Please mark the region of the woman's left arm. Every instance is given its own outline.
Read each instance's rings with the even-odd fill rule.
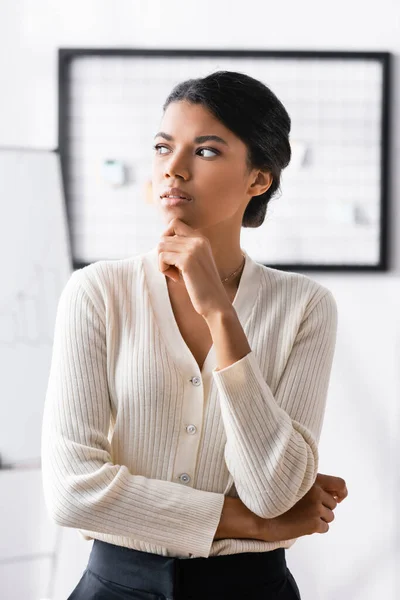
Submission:
[[[225,449],[225,461],[234,481],[239,497],[250,510],[262,518],[273,518],[288,511],[310,490],[316,479],[318,468],[318,443],[321,431],[336,340],[337,326],[337,305],[332,293],[328,290],[305,313],[299,328],[290,354],[274,395],[266,381],[255,356],[248,344],[247,339],[237,316],[230,312],[211,315],[206,319],[215,345],[218,368],[213,370],[213,376],[219,392],[221,411],[227,438]]]

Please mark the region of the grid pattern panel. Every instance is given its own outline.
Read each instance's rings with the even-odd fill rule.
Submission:
[[[145,251],[156,244],[165,226],[156,208],[149,199],[154,137],[162,115],[162,105],[175,84],[186,79],[205,75],[220,69],[240,71],[259,79],[269,86],[283,103],[292,119],[291,142],[293,155],[291,163],[282,173],[281,191],[270,202],[264,224],[258,228],[242,228],[242,245],[257,261],[271,265],[377,265],[379,260],[381,205],[380,197],[382,137],[382,64],[377,60],[312,58],[152,56],[78,56],[70,64],[68,84],[67,144],[69,213],[74,260],[86,263],[105,258],[120,258]],[[105,160],[119,160],[126,168],[126,185],[113,187],[104,177]]]

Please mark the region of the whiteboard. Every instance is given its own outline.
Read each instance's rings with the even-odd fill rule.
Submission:
[[[0,221],[0,247],[2,282],[0,289],[0,348],[1,382],[0,457],[3,465],[14,464],[23,466],[40,460],[40,439],[44,401],[50,367],[56,311],[59,297],[72,271],[72,265],[59,158],[57,152],[0,148],[0,200],[4,216]]]

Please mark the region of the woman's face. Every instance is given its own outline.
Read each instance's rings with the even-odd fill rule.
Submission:
[[[241,224],[243,213],[251,197],[260,193],[252,191],[250,185],[255,179],[257,171],[249,172],[246,162],[247,149],[245,144],[206,109],[201,105],[180,101],[169,104],[161,120],[160,131],[154,138],[153,174],[152,179],[153,201],[160,210],[166,223],[176,216],[195,229],[209,227],[228,220]],[[173,187],[177,187],[190,196],[193,200],[177,206],[163,205],[161,195]],[[217,136],[221,139],[205,139],[209,136]]]

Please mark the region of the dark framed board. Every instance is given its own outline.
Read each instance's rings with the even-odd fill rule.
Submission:
[[[291,135],[292,161],[282,174],[281,190],[269,203],[265,222],[258,228],[241,228],[241,245],[258,262],[276,268],[293,271],[388,271],[389,154],[391,54],[386,52],[213,50],[102,49],[64,48],[59,50],[59,144],[74,269],[101,259],[118,259],[146,251],[155,246],[164,227],[151,200],[151,168],[153,152],[153,138],[162,115],[162,104],[176,83],[190,78],[204,76],[216,70],[236,70],[255,77],[267,84],[284,104],[292,120]]]

